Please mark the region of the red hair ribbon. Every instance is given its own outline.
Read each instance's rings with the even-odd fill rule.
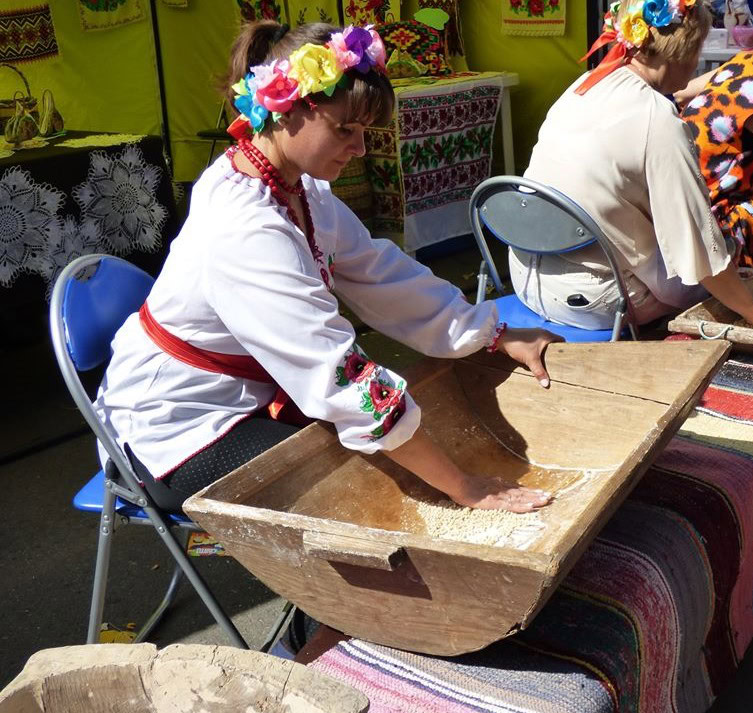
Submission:
[[[235,138],[237,140],[245,136],[247,131],[250,126],[250,121],[239,116],[228,126],[226,130],[228,134]]]
[[[597,83],[606,76],[620,67],[626,64],[628,58],[626,46],[621,42],[619,42],[612,47],[599,64],[577,88],[574,93],[581,95]],[[594,43],[588,53],[579,61],[583,62],[595,52],[606,45],[616,40],[617,36],[616,31],[609,29],[605,29],[600,36]]]

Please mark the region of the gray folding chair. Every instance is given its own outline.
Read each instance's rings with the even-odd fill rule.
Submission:
[[[74,260],[62,271],[53,288],[50,310],[50,326],[54,352],[66,384],[77,406],[109,457],[107,467],[90,479],[74,498],[74,506],[84,511],[100,513],[100,524],[87,643],[98,643],[102,620],[113,530],[120,525],[139,524],[153,526],[175,560],[175,568],[165,596],[136,636],[135,642],[143,641],[157,624],[173,600],[182,576],[187,578],[217,622],[236,647],[248,648],[244,640],[187,557],[185,547],[188,533],[202,530],[182,512],[168,512],[157,507],[147,491],[140,483],[129,460],[118,445],[108,426],[100,421],[78,374],[103,364],[110,359],[110,345],[115,333],[130,314],[138,310],[151,288],[153,280],[149,275],[127,261],[107,255],[87,255]],[[261,650],[266,651],[276,641],[290,606],[280,616]]]
[[[535,327],[547,329],[562,336],[568,341],[606,341],[619,339],[626,322],[632,335],[636,340],[638,332],[626,286],[609,241],[588,213],[560,191],[527,178],[515,176],[496,176],[483,181],[472,194],[469,208],[472,230],[482,256],[476,302],[485,299],[488,276],[501,297],[496,300],[501,318],[511,327]],[[616,310],[612,330],[588,330],[550,322],[525,306],[516,295],[505,295],[499,274],[487,242],[486,232],[512,248],[537,255],[565,253],[596,243],[601,247],[613,272],[620,295]]]

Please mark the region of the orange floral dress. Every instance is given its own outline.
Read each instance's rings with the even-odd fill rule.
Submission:
[[[738,243],[739,264],[753,266],[753,133],[743,129],[745,122],[753,116],[753,52],[741,52],[717,69],[701,93],[688,103],[681,114],[693,133],[702,172],[709,190],[712,210],[725,237]]]

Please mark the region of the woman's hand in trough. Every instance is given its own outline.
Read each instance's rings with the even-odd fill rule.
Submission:
[[[544,491],[518,486],[510,486],[498,477],[478,476],[465,476],[460,493],[451,495],[452,499],[460,505],[480,509],[499,509],[519,513],[530,512],[548,504],[552,498],[551,494]]]

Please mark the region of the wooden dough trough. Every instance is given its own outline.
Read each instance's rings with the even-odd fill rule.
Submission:
[[[554,502],[532,515],[461,509],[467,516],[498,517],[507,535],[497,544],[477,544],[473,527],[432,537],[427,511],[458,515],[458,507],[381,454],[366,456],[341,447],[331,427],[315,423],[196,494],[183,505],[186,512],[226,546],[228,552],[268,586],[318,620],[349,635],[399,648],[442,656],[477,650],[528,625],[578,558],[684,420],[731,347],[725,342],[673,341],[550,345],[546,355],[552,386],[545,391],[525,369],[501,355],[482,352],[462,360],[426,360],[408,375],[409,390],[422,409],[422,424],[466,471],[553,491]]]
[[[42,650],[31,656],[22,672],[0,693],[0,713],[358,713],[365,713],[370,705],[366,696],[349,686],[302,665],[265,654],[228,647],[177,644],[158,651],[153,644],[95,644]]]
[[[737,351],[753,352],[753,325],[748,324],[737,314],[713,297],[710,297],[686,310],[669,322],[668,329],[673,332],[683,333],[700,336],[709,339],[725,339],[734,344]],[[745,285],[753,294],[753,271],[744,280]]]

